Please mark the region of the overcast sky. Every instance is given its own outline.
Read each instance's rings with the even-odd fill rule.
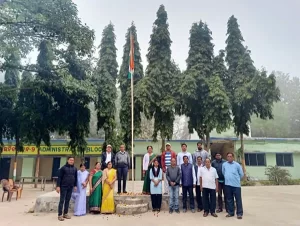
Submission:
[[[115,32],[117,37],[116,44],[118,51],[118,61],[120,65],[125,39],[125,33],[133,20],[136,24],[138,35],[138,41],[140,43],[144,69],[147,63],[145,56],[147,52],[150,35],[152,31],[152,25],[156,17],[156,13],[160,4],[164,4],[168,13],[171,38],[173,42],[171,47],[172,51],[172,56],[179,65],[181,69],[185,69],[189,43],[189,31],[193,22],[199,21],[200,19],[208,23],[209,27],[212,31],[213,41],[215,45],[215,53],[225,48],[225,43],[228,18],[232,15],[236,16],[246,44],[252,52],[252,57],[257,68],[265,67],[269,71],[277,70],[288,73],[292,76],[300,76],[299,70],[296,69],[300,62],[300,31],[299,27],[300,19],[300,1],[296,0],[279,1],[263,0],[228,0],[224,1],[220,0],[153,0],[149,1],[135,0],[126,1],[122,0],[73,0],[78,6],[79,14],[83,22],[87,23],[96,33],[96,45],[99,45],[103,28],[111,21],[115,26]]]

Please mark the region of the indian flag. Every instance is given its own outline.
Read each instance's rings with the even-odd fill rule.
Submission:
[[[130,32],[130,46],[129,61],[129,68],[128,79],[131,79],[134,73],[134,41],[133,36]]]

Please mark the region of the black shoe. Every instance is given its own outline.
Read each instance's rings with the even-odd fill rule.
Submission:
[[[118,191],[117,194],[121,195],[120,194],[122,193]]]
[[[179,209],[176,209],[175,212],[179,214],[180,213]]]
[[[223,210],[221,209],[217,209],[216,212],[219,213],[223,212]]]
[[[127,191],[123,191],[124,195],[125,194],[129,193]]]
[[[156,210],[157,209],[152,209],[152,212],[155,212]]]
[[[169,212],[169,214],[172,214],[173,213],[173,209],[170,209]]]
[[[197,211],[198,212],[202,212],[203,209],[198,208]]]
[[[243,216],[239,215],[238,214],[237,219],[241,219],[240,220],[243,218],[241,217]]]

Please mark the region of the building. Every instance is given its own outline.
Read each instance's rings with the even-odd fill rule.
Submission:
[[[284,139],[262,138],[248,138],[244,140],[245,148],[245,157],[247,173],[252,177],[260,180],[267,179],[265,175],[265,167],[277,165],[288,169],[294,179],[300,179],[300,139]],[[56,176],[60,167],[66,163],[67,156],[71,155],[67,148],[67,140],[53,140],[51,147],[42,146],[40,154],[40,163],[39,176],[45,176],[48,181]],[[23,153],[18,153],[17,160],[17,170],[16,172],[17,178],[24,177],[33,177],[35,170],[37,149],[33,146],[26,146]],[[154,148],[154,153],[160,155],[161,142],[154,143],[149,140],[136,140],[134,152],[134,170],[135,180],[142,180],[142,162],[143,156],[146,152],[146,147],[151,144]],[[210,138],[213,144],[211,148],[212,157],[217,152],[221,152],[224,158],[228,152],[234,152],[238,157],[238,150],[240,146],[240,141],[236,138]],[[0,179],[5,178],[12,178],[13,174],[13,165],[15,152],[12,143],[6,143],[0,161]],[[88,140],[88,150],[85,155],[85,161],[88,169],[92,169],[97,161],[100,161],[103,140]],[[188,151],[192,153],[195,151],[198,140],[173,140],[169,142],[176,153],[181,152],[181,143],[185,142],[188,146]],[[79,167],[82,158],[75,158],[75,165]],[[131,178],[131,171],[128,176]]]

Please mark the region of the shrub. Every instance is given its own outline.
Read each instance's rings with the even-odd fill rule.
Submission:
[[[274,185],[287,185],[288,183],[291,179],[291,175],[288,170],[280,168],[281,167],[275,166],[268,166],[265,171],[265,175],[267,175],[270,181],[274,183]]]
[[[288,185],[300,185],[300,179],[291,179],[289,180],[288,181]]]
[[[271,186],[276,184],[272,181],[266,180],[262,181],[259,181],[260,184],[264,186]]]
[[[255,186],[256,184],[256,182],[254,181],[250,181],[245,180],[241,181],[241,186]]]

